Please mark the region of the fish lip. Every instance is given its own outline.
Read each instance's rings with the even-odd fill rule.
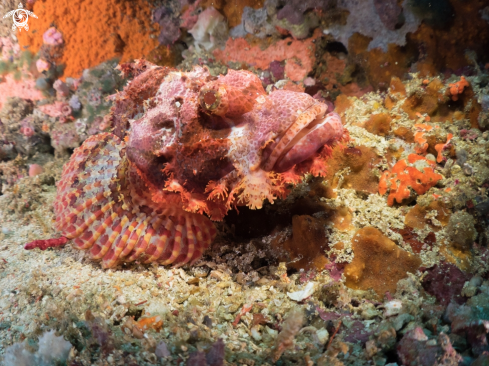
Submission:
[[[298,136],[298,138],[294,138],[286,147],[273,166],[270,170],[276,171],[275,167],[279,165],[279,163],[283,158],[296,144],[310,133],[316,129],[318,125],[324,123],[326,116],[317,118],[312,121],[302,129],[299,132],[296,137]],[[262,166],[266,164],[272,152],[281,140],[285,134],[287,130],[282,134],[276,138],[274,142],[266,146],[262,155]],[[305,134],[303,132],[307,130],[307,129],[311,130]]]
[[[287,127],[283,133],[279,136],[277,144],[274,145],[270,155],[266,160],[263,160],[263,169],[266,171],[272,171],[278,160],[287,153],[287,151],[297,143],[297,141],[316,125],[322,122],[328,107],[324,104],[316,101],[303,110],[298,112],[294,120]]]
[[[314,119],[311,123],[304,127],[292,141],[288,144],[286,148],[277,160],[272,169],[273,170],[279,173],[285,172],[291,168],[296,164],[308,159],[316,151],[321,147],[319,147],[307,157],[293,164],[287,164],[283,167],[283,163],[290,151],[302,141],[306,140],[308,136],[309,136],[323,126],[326,121],[326,116]]]
[[[282,173],[290,169],[295,165],[310,158],[314,153],[327,144],[339,138],[343,135],[344,128],[341,122],[340,116],[334,112],[330,112],[321,117],[317,117],[307,125],[291,140],[277,160],[271,170],[280,173]],[[314,138],[319,141],[315,143],[315,148],[310,150],[310,154],[299,159],[294,159],[287,155],[295,148]],[[277,143],[281,140],[277,140],[270,149],[270,152]],[[322,129],[328,129],[328,131],[319,131]],[[336,122],[336,126],[332,125]],[[265,161],[269,158],[267,157],[264,161]]]

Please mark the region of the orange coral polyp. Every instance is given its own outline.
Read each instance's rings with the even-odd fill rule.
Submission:
[[[430,131],[434,128],[432,126],[424,124],[415,124],[414,127],[420,129],[428,131]],[[421,118],[421,115],[420,116]]]
[[[423,131],[430,131],[434,128],[432,126],[425,124],[415,124],[414,127],[419,130],[422,130],[417,132],[416,132],[414,136],[414,140],[416,143],[415,150],[417,154],[425,154],[429,146],[427,142],[427,140],[424,136],[425,132]]]

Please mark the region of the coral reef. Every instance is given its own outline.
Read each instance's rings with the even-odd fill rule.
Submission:
[[[30,0],[22,4],[40,17],[29,20],[30,31],[12,32],[11,19],[3,19],[0,34],[0,364],[131,365],[415,365],[483,365],[488,362],[489,236],[489,13],[485,1],[368,0],[364,1],[202,0],[110,1],[101,5],[91,0],[64,1]],[[8,0],[0,3],[1,14],[19,6]]]
[[[444,305],[448,305],[452,301],[459,303],[463,303],[464,301],[460,294],[465,282],[468,280],[468,276],[453,264],[444,262],[439,265],[436,265],[428,270],[423,282],[423,286],[427,292],[436,297],[439,302]]]
[[[180,10],[179,4],[174,2],[170,2],[169,4],[164,4],[167,6],[161,6],[156,8],[153,12],[153,21],[159,24],[160,28],[160,33],[158,37],[158,42],[163,45],[168,46],[173,44],[179,39],[181,35],[180,26],[180,20],[177,16]]]
[[[448,224],[451,214],[450,209],[442,202],[438,200],[435,200],[426,205],[417,204],[407,212],[404,223],[411,228],[418,229],[428,228],[433,231],[436,232]]]
[[[458,334],[462,336],[466,336],[472,352],[475,356],[479,356],[489,351],[489,345],[487,339],[487,335],[489,332],[489,321],[488,317],[489,313],[488,303],[487,305],[488,296],[487,292],[483,292],[470,298],[465,305],[458,305],[452,302],[447,309],[447,317],[452,323],[452,330],[454,334]]]
[[[62,44],[63,43],[63,39],[61,33],[54,27],[50,27],[44,32],[43,37],[43,43],[52,46],[58,46]]]
[[[310,269],[314,269],[321,271],[328,262],[324,254],[328,247],[327,239],[324,226],[324,220],[320,220],[307,215],[292,217],[292,236],[286,240],[276,240],[272,242],[272,246],[277,253],[285,253],[278,259],[282,262],[290,262],[289,266],[298,270],[302,269],[306,271]]]
[[[464,250],[470,249],[473,245],[477,237],[477,232],[474,226],[475,221],[473,216],[465,212],[459,211],[451,215],[447,228],[447,233],[449,238],[457,248]]]
[[[328,163],[328,168],[325,178],[332,189],[341,187],[369,193],[376,193],[378,189],[378,177],[372,174],[372,168],[379,164],[380,159],[374,150],[365,146],[355,146],[346,148],[336,147],[333,149],[331,157]]]
[[[187,31],[194,37],[194,45],[198,51],[202,48],[209,51],[224,44],[227,39],[227,32],[228,34],[227,24],[224,18],[217,10],[212,7],[209,7],[199,14],[198,19],[192,28]]]
[[[452,101],[457,101],[459,98],[458,94],[462,94],[466,86],[467,87],[471,85],[467,82],[467,81],[464,76],[461,76],[460,81],[459,81],[455,83],[450,83],[449,86],[449,90],[451,97]]]
[[[242,17],[247,8],[258,9],[264,6],[264,0],[244,0],[237,3],[232,1],[217,1],[203,0],[201,2],[202,6],[207,7],[211,5],[221,12],[226,18],[230,27],[234,27],[241,23]]]
[[[213,52],[216,59],[226,64],[231,62],[242,64],[248,64],[258,69],[267,70],[273,61],[285,61],[285,76],[293,81],[302,81],[312,69],[315,61],[315,47],[313,42],[317,35],[304,41],[299,41],[291,39],[287,39],[281,40],[262,51],[259,46],[251,46],[244,38],[228,39],[223,50],[218,49]]]
[[[40,115],[32,114],[34,105],[30,101],[16,97],[8,99],[3,107],[0,111],[0,120],[2,121],[0,127],[0,133],[3,138],[4,154],[0,154],[0,159],[5,160],[13,159],[19,154],[31,157],[37,153],[48,153],[52,151],[52,147],[50,143],[49,135],[43,128],[43,120]],[[5,150],[6,146],[10,146],[9,150]]]
[[[454,349],[449,338],[446,334],[442,333],[438,336],[438,342],[429,342],[428,338],[424,333],[422,328],[418,327],[413,330],[407,332],[399,343],[397,347],[398,354],[403,365],[409,366],[420,365],[426,366],[431,365],[458,365],[463,359]]]
[[[241,19],[241,23],[230,32],[233,37],[243,37],[247,34],[251,34],[256,37],[263,38],[266,36],[281,34],[290,34],[296,39],[303,39],[308,37],[312,29],[316,28],[319,24],[319,17],[317,13],[326,11],[331,5],[332,1],[290,1],[266,0],[263,8],[255,9],[248,7],[244,7]]]
[[[275,341],[275,346],[272,352],[272,358],[273,362],[278,361],[284,351],[288,349],[293,348],[294,344],[294,339],[295,337],[301,329],[304,322],[304,315],[302,309],[293,309],[288,315],[284,321],[282,325],[282,330],[278,335]]]
[[[378,47],[386,52],[389,44],[406,45],[406,35],[417,30],[421,22],[421,18],[417,17],[406,1],[402,5],[402,11],[405,21],[399,29],[392,29],[392,25],[386,26],[384,17],[388,15],[384,11],[383,7],[388,7],[384,3],[379,10],[379,3],[372,0],[359,2],[348,0],[343,0],[338,3],[339,8],[346,9],[349,13],[346,24],[340,26],[336,25],[328,29],[336,38],[345,45],[348,45],[349,38],[355,33],[359,33],[372,39],[368,46],[368,51]],[[393,14],[395,24],[398,17]],[[379,15],[384,12],[383,16]]]
[[[16,97],[28,100],[32,100],[34,101],[41,100],[43,97],[42,93],[36,88],[36,84],[34,80],[29,80],[17,81],[10,75],[5,76],[0,84],[0,108],[2,108],[7,101],[7,98],[12,97]]]

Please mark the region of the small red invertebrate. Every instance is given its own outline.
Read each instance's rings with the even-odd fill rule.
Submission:
[[[252,305],[250,304],[244,304],[242,308],[236,317],[232,324],[234,328],[235,327],[236,327],[243,316],[247,313],[252,310]]]
[[[38,248],[41,250],[45,250],[52,247],[62,246],[66,244],[69,240],[65,237],[59,237],[61,238],[56,238],[44,240],[36,240],[29,243],[24,246],[24,249],[29,250],[33,249]]]
[[[103,267],[110,268],[121,262],[136,261],[180,265],[196,262],[214,238],[216,230],[211,220],[221,220],[230,209],[240,204],[261,209],[264,198],[272,202],[286,193],[286,184],[308,171],[317,176],[324,174],[330,145],[341,139],[344,132],[340,117],[335,113],[326,114],[327,106],[304,93],[280,90],[266,94],[258,77],[250,72],[229,70],[226,76],[212,77],[207,69],[198,67],[187,73],[156,66],[143,61],[121,67],[135,77],[123,91],[115,96],[115,104],[110,117],[115,133],[103,133],[90,137],[78,148],[65,166],[58,186],[55,204],[56,228],[78,248],[88,250],[92,258],[102,260]]]

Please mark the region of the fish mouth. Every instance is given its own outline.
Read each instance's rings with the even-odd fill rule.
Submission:
[[[295,165],[309,158],[322,147],[327,144],[339,139],[343,134],[343,127],[340,116],[336,113],[332,112],[325,115],[327,108],[324,104],[320,103],[314,105],[300,115],[297,119],[285,132],[282,136],[266,148],[263,157],[263,169],[267,171],[273,170],[278,173],[282,173],[290,169]]]
[[[337,123],[331,123],[331,119],[336,117],[330,116],[328,115],[319,121],[308,131],[304,131],[304,134],[293,144],[290,147],[279,159],[274,166],[274,171],[281,173],[290,169],[295,165],[300,163],[306,160],[315,154],[322,147],[340,139],[343,134],[343,128],[339,116],[337,116]]]

